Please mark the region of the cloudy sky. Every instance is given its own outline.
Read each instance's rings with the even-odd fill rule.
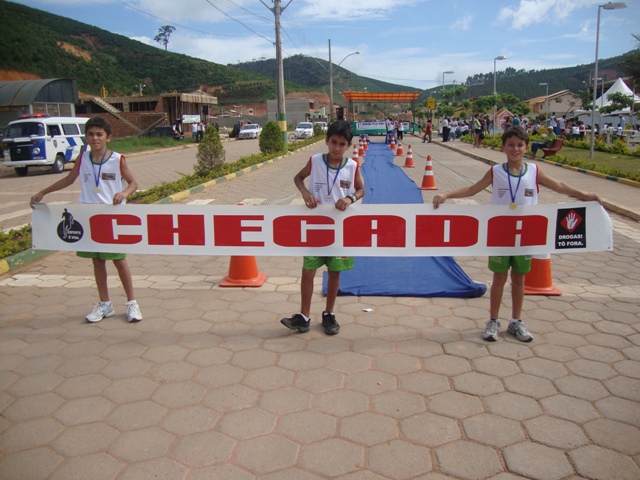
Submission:
[[[606,2],[589,0],[349,0],[281,0],[285,9],[282,15],[283,56],[303,54],[328,60],[330,38],[332,60],[357,74],[389,82],[425,89],[442,84],[444,71],[455,72],[445,75],[446,84],[463,82],[472,74],[493,72],[494,58],[502,54],[508,59],[496,63],[498,71],[510,66],[516,69],[536,70],[587,64],[594,61],[598,6]],[[153,39],[162,25],[173,25],[176,29],[170,38],[169,50],[226,65],[263,58],[275,58],[273,0],[191,0],[17,0],[17,2],[89,24],[162,48]],[[599,58],[616,56],[638,47],[632,34],[640,35],[640,0],[626,0],[627,9],[601,10]],[[356,51],[361,54],[344,57]]]

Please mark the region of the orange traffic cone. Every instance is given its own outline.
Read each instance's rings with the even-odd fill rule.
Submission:
[[[394,151],[396,150],[396,146],[395,139],[396,138],[392,137],[390,146],[390,150],[394,150]]]
[[[363,138],[363,142],[364,150],[367,151],[368,149],[368,137],[366,136],[364,137]]]
[[[365,155],[365,151],[363,143],[363,142],[362,138],[359,143],[358,156],[360,157],[364,157]]]
[[[533,255],[531,261],[531,270],[525,276],[525,289],[524,291],[525,295],[537,295],[558,296],[563,294],[553,285],[552,276],[550,254],[543,255]]]
[[[255,256],[231,256],[230,261],[230,265],[228,273],[220,284],[221,287],[260,287],[266,279],[266,274],[259,273]]]
[[[425,169],[422,185],[420,188],[422,190],[437,190],[435,183],[433,170],[432,165],[431,156],[428,154]]]
[[[405,161],[404,168],[414,168],[415,166],[413,160],[412,152],[412,148],[411,145],[408,145],[408,150],[407,155]]]
[[[354,143],[353,153],[352,158],[357,162],[359,162],[359,155],[358,148]]]
[[[403,146],[402,143],[398,142],[398,148],[397,146],[396,156],[403,156],[404,154]]]

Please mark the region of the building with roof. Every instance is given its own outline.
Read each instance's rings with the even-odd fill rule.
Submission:
[[[532,110],[529,116],[538,116],[543,115],[548,118],[552,112],[556,112],[556,116],[561,116],[565,115],[568,117],[574,116],[576,112],[581,106],[580,97],[568,90],[563,90],[553,93],[551,93],[547,96],[542,96],[531,98],[523,102]]]
[[[0,125],[4,127],[7,123],[18,118],[22,115],[40,113],[52,116],[76,116],[75,106],[78,102],[78,95],[77,80],[69,78],[54,79],[4,81],[0,82]]]

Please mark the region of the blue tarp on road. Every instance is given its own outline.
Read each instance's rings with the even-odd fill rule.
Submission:
[[[486,285],[473,282],[451,257],[356,257],[355,262],[355,269],[341,273],[339,295],[374,296],[447,297],[458,297],[465,298],[482,296],[486,290]],[[366,194],[363,200],[364,204],[409,204],[424,203],[420,189],[404,172],[402,168],[393,164],[394,154],[385,144],[370,143],[361,170],[364,177]],[[327,272],[323,273],[323,295],[327,290]]]

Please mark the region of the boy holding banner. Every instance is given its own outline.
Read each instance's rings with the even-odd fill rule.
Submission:
[[[75,162],[73,168],[67,176],[32,196],[30,202],[32,208],[47,194],[61,190],[73,184],[77,178],[81,177],[81,193],[78,202],[88,204],[110,204],[117,205],[125,202],[127,197],[138,189],[138,185],[127,165],[124,156],[107,149],[107,144],[111,139],[112,130],[108,121],[101,117],[93,117],[85,124],[86,138],[91,148],[90,152],[83,151]],[[132,277],[126,259],[126,254],[97,252],[77,252],[77,256],[92,259],[99,300],[91,313],[86,316],[87,322],[96,323],[106,317],[114,316],[115,312],[109,299],[106,263],[107,259],[113,261],[127,297],[127,317],[129,322],[138,322],[143,318],[134,296]],[[69,215],[69,223],[74,222]]]
[[[351,145],[353,134],[350,124],[344,121],[338,121],[331,124],[328,129],[325,142],[328,148],[328,154],[315,154],[294,178],[294,183],[302,195],[307,208],[313,208],[323,204],[334,205],[336,209],[343,211],[365,195],[364,182],[356,160],[348,158],[344,160],[344,154]],[[302,333],[309,331],[311,323],[309,317],[316,270],[324,264],[328,267],[328,280],[326,304],[325,310],[322,314],[322,325],[327,335],[336,335],[340,328],[333,311],[339,287],[341,271],[353,269],[354,257],[334,257],[304,256],[301,284],[301,311],[288,318],[281,319],[281,323],[291,330],[296,330]],[[309,188],[305,187],[304,180],[309,176]]]
[[[507,129],[502,136],[502,148],[507,157],[507,163],[495,165],[489,169],[482,179],[470,186],[435,196],[433,200],[434,209],[450,198],[464,198],[472,196],[492,186],[492,204],[509,206],[513,210],[519,205],[536,205],[538,201],[539,183],[559,193],[573,196],[585,201],[597,201],[602,203],[598,195],[581,191],[561,181],[553,179],[537,168],[536,164],[522,161],[528,149],[529,138],[527,132],[520,126]],[[487,322],[483,338],[492,342],[497,340],[500,326],[499,313],[505,284],[511,268],[512,294],[512,316],[506,333],[513,335],[519,340],[525,342],[533,341],[533,337],[520,318],[524,299],[524,277],[531,269],[531,256],[489,256],[489,269],[494,273],[490,293],[490,318]]]

